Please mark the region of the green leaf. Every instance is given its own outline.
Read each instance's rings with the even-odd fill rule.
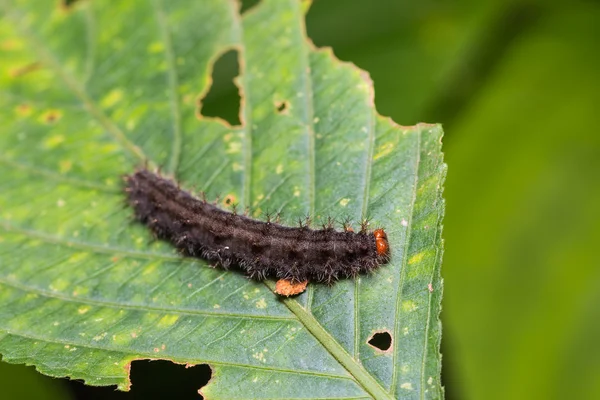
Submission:
[[[399,126],[375,113],[371,81],[364,71],[335,59],[329,50],[317,50],[307,41],[304,25],[305,2],[266,0],[241,17],[235,2],[132,1],[115,3],[78,2],[70,9],[59,8],[52,2],[2,0],[1,44],[5,50],[0,67],[2,130],[0,145],[0,348],[4,361],[33,364],[44,374],[83,379],[89,384],[129,388],[128,371],[132,360],[150,358],[192,364],[209,363],[214,377],[202,393],[211,398],[441,398],[440,370],[441,230],[444,205],[441,193],[446,168],[440,151],[442,130],[436,125]],[[260,218],[265,211],[283,211],[287,225],[307,215],[370,220],[372,225],[386,227],[393,260],[371,276],[342,281],[331,287],[313,285],[300,297],[282,300],[272,293],[274,282],[254,282],[237,273],[211,269],[201,260],[182,258],[165,242],[152,242],[147,228],[130,222],[132,211],[125,206],[119,178],[145,162],[162,167],[185,187],[206,191],[209,197],[228,196]],[[197,95],[209,90],[211,67],[217,57],[232,48],[238,51],[242,71],[238,81],[242,96],[241,126],[230,126],[217,119],[196,116]],[[367,343],[377,331],[387,331],[393,339],[389,351],[380,351]]]

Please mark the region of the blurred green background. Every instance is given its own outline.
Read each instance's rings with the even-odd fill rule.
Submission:
[[[600,269],[600,147],[600,5],[597,1],[507,0],[406,1],[316,0],[307,18],[308,34],[317,46],[331,46],[338,57],[369,71],[375,83],[377,109],[402,124],[409,125],[421,121],[443,123],[445,131],[444,150],[449,168],[445,194],[446,199],[443,322],[443,378],[448,399],[600,399]],[[152,383],[176,387],[173,378],[182,372],[165,365],[147,363],[133,368],[133,391],[115,394],[114,389],[88,389],[79,384],[44,377],[25,367],[0,364],[0,385],[17,390],[6,398],[142,398]],[[230,80],[236,70],[234,53],[218,61],[213,88],[203,111],[235,119],[236,92]],[[197,390],[199,378],[191,378],[190,397]],[[150,369],[136,378],[136,370]]]

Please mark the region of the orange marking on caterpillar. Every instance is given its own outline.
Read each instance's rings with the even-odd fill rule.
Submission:
[[[383,256],[388,254],[389,249],[389,245],[387,239],[387,235],[383,229],[377,229],[373,232],[376,242],[376,244],[377,254]]]

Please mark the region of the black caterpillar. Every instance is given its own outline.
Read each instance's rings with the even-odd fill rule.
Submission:
[[[366,223],[362,224],[361,231],[356,233],[345,224],[346,231],[335,231],[330,223],[321,230],[312,230],[308,226],[286,227],[270,221],[264,222],[223,210],[180,189],[177,184],[146,169],[141,169],[124,177],[129,204],[134,208],[136,218],[151,229],[158,238],[166,239],[185,254],[212,261],[226,269],[236,265],[250,277],[259,280],[271,277],[297,282],[310,281],[331,284],[340,278],[354,277],[358,274],[372,271],[389,260],[389,246],[384,229],[377,229],[372,232],[366,231]]]

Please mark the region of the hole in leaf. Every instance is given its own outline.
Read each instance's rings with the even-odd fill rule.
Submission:
[[[22,117],[27,116],[31,114],[32,110],[31,106],[28,104],[24,103],[17,106],[16,111],[18,114],[18,115]]]
[[[198,108],[198,113],[204,116],[221,118],[232,125],[240,125],[239,113],[241,100],[238,88],[234,82],[234,78],[239,74],[238,53],[234,50],[230,50],[223,54],[215,63],[213,67],[212,78],[212,84],[208,93],[199,101]]]
[[[80,1],[81,0],[63,0],[62,3],[63,8],[68,8],[72,7],[76,3]]]
[[[282,114],[287,114],[289,110],[289,102],[285,101],[280,101],[282,102],[276,102],[275,106],[277,113]]]
[[[114,387],[98,387],[88,386],[79,381],[69,381],[75,399],[121,399],[125,400],[130,399],[164,398],[185,399],[202,399],[199,390],[207,384],[211,377],[211,368],[207,365],[187,366],[164,360],[136,360],[131,363],[130,376],[131,388],[129,392],[116,392]]]
[[[390,333],[386,331],[377,332],[372,335],[368,341],[368,344],[377,349],[383,351],[387,351],[391,348],[392,342],[392,337]]]
[[[41,117],[44,123],[48,124],[52,124],[56,122],[62,117],[62,113],[58,110],[51,110],[44,112]]]
[[[228,194],[228,195],[224,197],[223,202],[224,205],[226,206],[230,206],[236,203],[236,197],[232,194]]]
[[[240,15],[241,14],[243,14],[247,12],[259,4],[260,0],[242,0],[241,3]]]

